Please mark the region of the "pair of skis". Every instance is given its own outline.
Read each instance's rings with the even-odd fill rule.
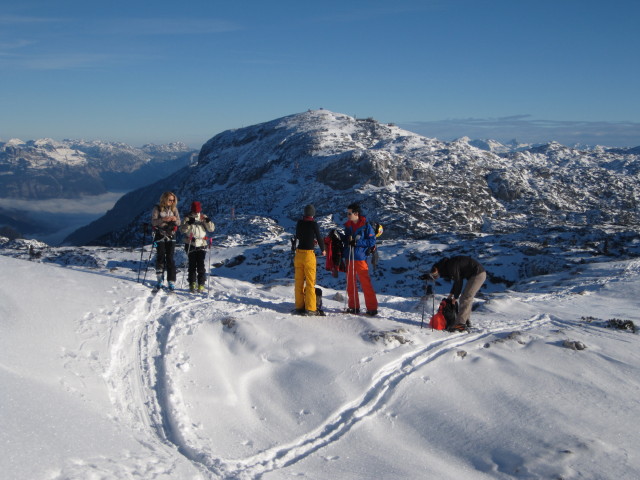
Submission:
[[[179,290],[175,289],[171,289],[166,286],[158,287],[153,285],[152,290],[152,294],[155,295],[159,293],[159,292],[163,292],[169,295],[174,295],[178,294],[196,298],[203,298],[208,297],[208,291],[200,292],[195,292]]]

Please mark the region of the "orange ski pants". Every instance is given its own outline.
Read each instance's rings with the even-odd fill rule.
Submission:
[[[314,250],[304,250],[298,249],[294,259],[295,281],[295,308],[299,310],[305,309],[309,311],[316,311],[316,295],[315,291],[316,271],[317,260]]]
[[[360,308],[360,301],[356,281],[356,277],[359,282],[363,292],[365,300],[365,304],[368,311],[377,310],[378,306],[377,298],[370,279],[368,265],[366,260],[353,260],[347,263],[347,284],[348,308]]]

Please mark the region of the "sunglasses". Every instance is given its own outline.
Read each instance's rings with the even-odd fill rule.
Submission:
[[[355,215],[357,213],[355,212],[346,212],[347,216],[351,215]]]

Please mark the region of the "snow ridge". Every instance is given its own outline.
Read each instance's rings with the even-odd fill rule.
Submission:
[[[568,229],[591,227],[625,229],[635,229],[639,225],[640,155],[633,149],[608,149],[578,150],[555,143],[495,153],[477,148],[465,138],[449,143],[424,137],[371,119],[358,119],[323,109],[293,115],[262,124],[221,133],[203,145],[196,165],[120,201],[119,211],[130,211],[128,225],[110,232],[97,231],[93,243],[119,246],[136,240],[146,214],[140,214],[142,196],[149,199],[148,210],[164,188],[173,190],[183,202],[179,205],[184,211],[193,199],[198,199],[217,220],[223,235],[239,220],[257,217],[291,229],[305,204],[314,203],[318,218],[327,229],[344,222],[342,211],[350,202],[359,201],[369,219],[384,224],[386,238],[426,238],[440,232],[463,234],[502,234],[535,228]],[[265,231],[248,229],[247,236],[262,235]]]

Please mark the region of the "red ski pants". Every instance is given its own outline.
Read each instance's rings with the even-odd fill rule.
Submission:
[[[366,260],[353,260],[347,263],[347,284],[348,308],[360,308],[360,301],[356,281],[356,277],[359,282],[363,292],[365,300],[365,304],[368,311],[378,310],[378,304],[376,294],[373,288],[369,274],[369,268]]]

